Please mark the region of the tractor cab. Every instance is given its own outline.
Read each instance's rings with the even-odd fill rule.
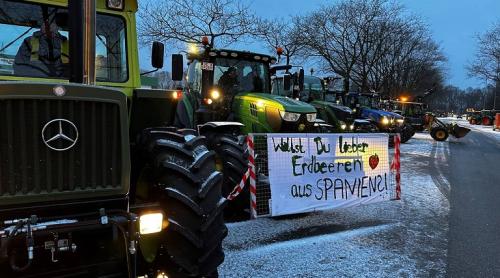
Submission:
[[[214,49],[206,46],[202,49],[188,54],[188,68],[186,78],[185,96],[178,110],[176,122],[183,127],[194,127],[212,122],[237,122],[243,125],[241,129],[244,133],[257,132],[303,132],[313,130],[316,117],[316,110],[311,105],[285,96],[271,94],[271,77],[274,73],[270,65],[276,63],[276,59],[270,56],[251,52],[221,49]],[[182,71],[182,56],[174,54],[174,59],[180,62],[178,66],[174,65],[173,77]],[[286,82],[290,81],[287,76]]]
[[[217,266],[223,261],[222,243],[225,233],[222,211],[225,199],[221,196],[222,176],[215,168],[215,158],[209,154],[206,139],[194,130],[179,130],[171,123],[179,97],[178,91],[154,90],[141,88],[136,26],[137,0],[6,0],[0,2],[0,124],[4,129],[0,136],[0,277],[216,277]],[[163,43],[153,42],[151,66],[158,70],[163,67]],[[201,161],[204,167],[191,167]],[[196,181],[205,181],[209,188]],[[193,214],[193,209],[203,212]]]
[[[390,110],[404,116],[406,121],[411,124],[414,129],[418,131],[423,131],[425,127],[428,123],[428,117],[426,117],[426,111],[427,105],[423,103],[418,102],[414,102],[395,100],[397,101],[391,100],[389,103]]]

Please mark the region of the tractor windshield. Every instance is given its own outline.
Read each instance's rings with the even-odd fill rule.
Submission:
[[[364,94],[360,94],[358,98],[358,101],[360,105],[365,107],[377,109],[380,107],[379,102],[377,98],[373,96]]]
[[[12,1],[0,1],[0,52],[0,75],[5,76],[35,77],[46,78],[69,78],[69,65],[71,58],[69,54],[69,46],[68,13],[66,8],[41,4],[23,3]],[[97,81],[112,82],[123,82],[128,79],[127,66],[126,34],[125,21],[117,16],[97,14],[96,21],[96,75]]]
[[[319,78],[312,76],[305,76],[304,79],[304,89],[300,94],[300,100],[304,101],[315,100],[319,100],[323,99],[323,87],[322,80]]]
[[[223,91],[234,94],[243,92],[270,93],[269,74],[267,64],[261,62],[224,58],[217,58],[214,69],[214,84],[220,87]]]
[[[424,114],[423,104],[407,104],[404,110],[405,115],[411,116],[416,115]]]

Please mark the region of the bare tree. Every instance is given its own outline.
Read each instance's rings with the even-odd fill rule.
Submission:
[[[219,46],[228,45],[237,41],[243,37],[253,32],[255,24],[257,19],[254,14],[250,12],[249,8],[239,1],[229,0],[178,0],[174,1],[164,0],[157,1],[151,0],[140,3],[143,5],[139,15],[141,19],[139,23],[139,28],[140,38],[145,42],[156,40],[164,42],[174,47],[183,47],[179,44],[192,43],[200,43],[203,36],[209,37],[209,45],[213,47],[217,44]]]
[[[417,90],[435,83],[441,83],[443,78],[441,63],[445,61],[438,45],[431,39],[428,31],[417,17],[409,16],[400,5],[384,0],[345,0],[339,3],[324,7],[313,13],[301,18],[297,25],[300,31],[301,42],[305,47],[305,51],[309,56],[318,58],[325,71],[333,73],[343,77],[344,83],[344,91],[348,91],[354,86],[363,91],[374,89],[390,95],[394,95],[402,91]]]
[[[498,21],[492,28],[484,34],[477,37],[479,46],[476,54],[475,59],[467,68],[470,76],[474,76],[486,79],[494,82],[494,84],[500,81],[500,21]]]
[[[347,0],[337,4],[323,7],[309,15],[302,18],[297,24],[302,39],[302,43],[307,47],[307,51],[310,57],[319,57],[323,66],[323,70],[334,73],[343,77],[344,83],[344,91],[350,90],[350,81],[354,79],[354,75],[359,75],[366,77],[369,70],[368,65],[369,60],[377,60],[380,55],[378,53],[381,49],[380,39],[376,39],[376,34],[371,29],[376,22],[384,22],[384,15],[389,15],[385,7],[387,1],[383,0],[372,0],[368,1],[360,0]],[[364,78],[365,80],[361,82],[365,88],[368,79]],[[364,62],[361,67],[355,68],[360,61]],[[380,24],[379,28],[384,28]],[[377,54],[373,53],[378,50]]]
[[[493,101],[493,108],[496,109],[500,103],[500,30],[500,21],[498,21],[491,29],[481,36],[478,36],[478,40],[479,46],[474,61],[467,68],[470,76],[474,76],[485,79],[488,83],[489,80],[495,87]]]
[[[295,24],[295,20],[276,19],[271,20],[259,20],[256,31],[256,37],[263,40],[269,49],[271,51],[275,52],[278,48],[282,48],[283,52],[282,54],[285,58],[286,65],[289,65],[292,58],[298,56],[299,52],[303,49],[303,45],[299,41],[299,31]]]

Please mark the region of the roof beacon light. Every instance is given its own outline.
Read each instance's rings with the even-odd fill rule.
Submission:
[[[276,50],[277,55],[280,56],[283,54],[283,48],[281,47],[277,47]]]
[[[107,7],[108,9],[119,10],[123,10],[124,8],[124,1],[122,0],[107,0],[106,3],[107,3]]]
[[[209,40],[207,36],[203,36],[201,41],[202,43],[202,45],[207,46],[209,44]]]

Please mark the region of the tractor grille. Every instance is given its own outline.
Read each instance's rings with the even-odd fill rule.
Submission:
[[[115,103],[75,100],[35,99],[1,99],[0,105],[0,198],[28,196],[37,200],[46,196],[45,200],[51,200],[50,196],[61,195],[67,195],[71,198],[78,198],[75,192],[92,192],[99,195],[104,191],[115,191],[121,186],[122,164],[119,105]],[[78,131],[78,138],[73,147],[63,151],[58,151],[48,148],[44,142],[58,134],[60,121],[64,135],[71,139],[75,138]],[[71,141],[59,138],[50,142],[51,146],[57,149],[62,149],[71,145]],[[46,124],[45,139],[42,139],[42,130]],[[53,124],[47,125],[51,120]],[[72,128],[71,122],[76,129]]]

